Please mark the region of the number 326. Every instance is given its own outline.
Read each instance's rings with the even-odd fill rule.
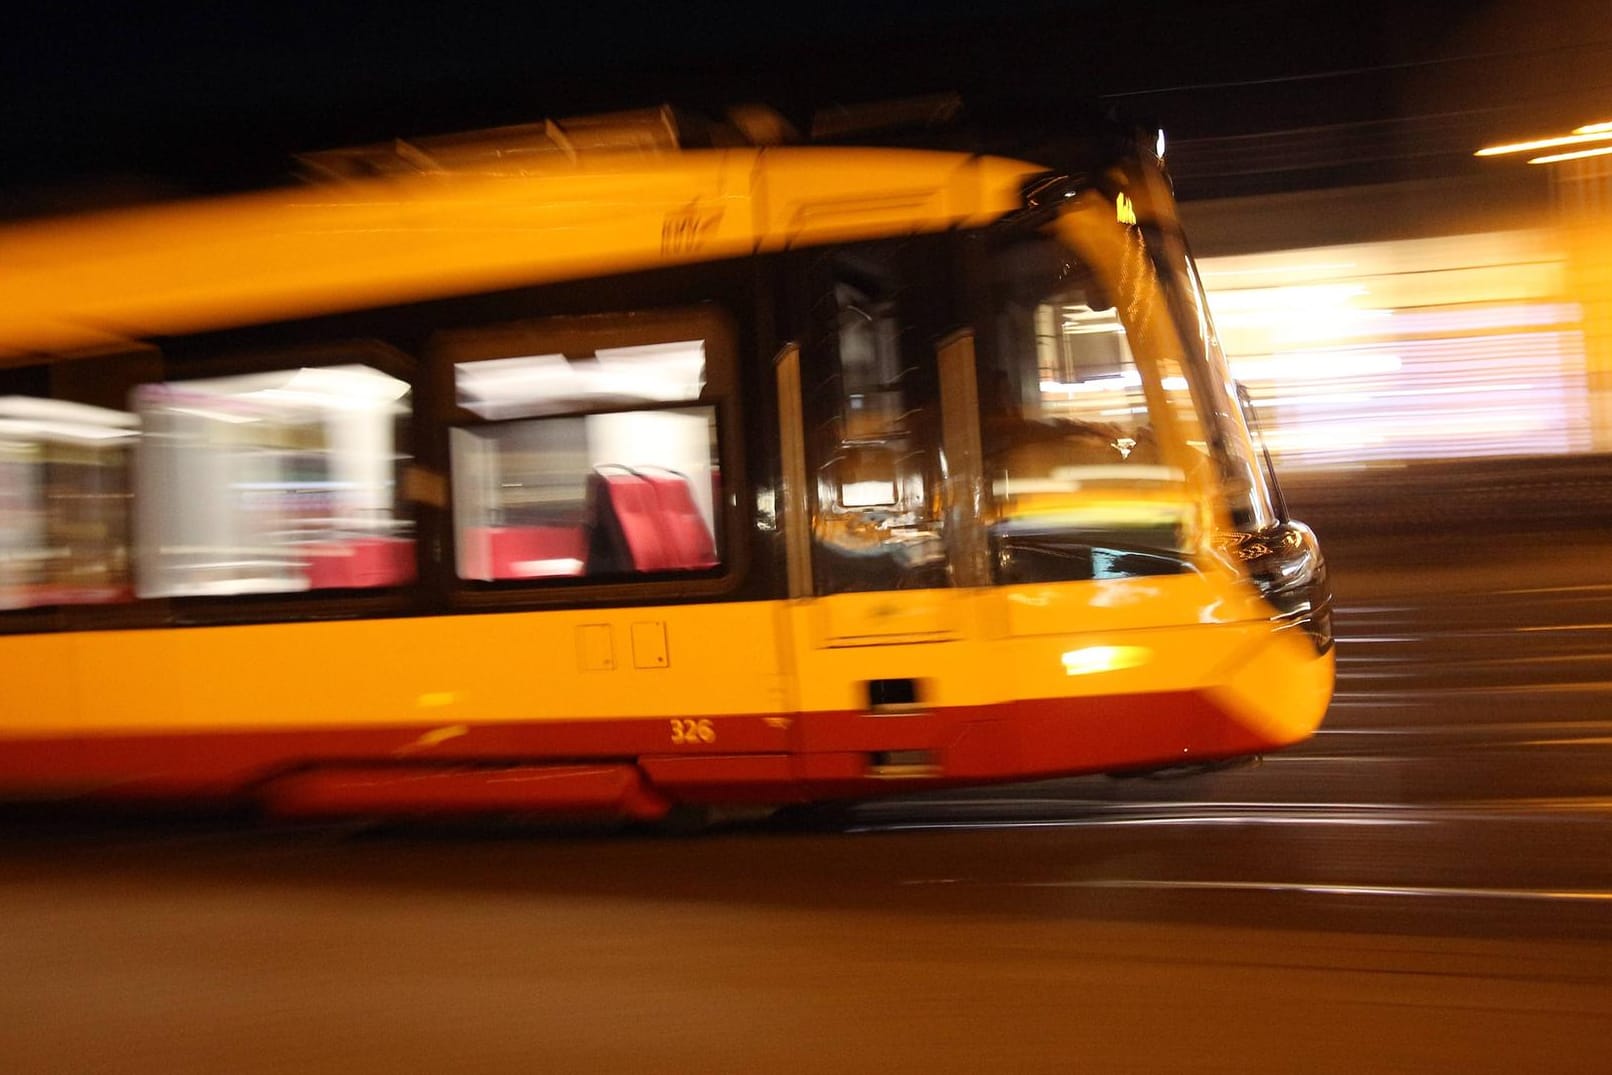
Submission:
[[[670,719],[672,744],[714,743],[717,734],[709,719]]]

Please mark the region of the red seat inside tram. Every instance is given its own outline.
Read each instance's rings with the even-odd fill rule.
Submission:
[[[575,576],[583,573],[586,559],[586,536],[582,526],[535,525],[530,526],[476,527],[463,531],[462,574],[466,578],[501,580]]]
[[[670,546],[675,568],[700,569],[714,567],[718,563],[713,538],[695,502],[688,479],[675,471],[653,472],[641,471],[640,475],[653,489],[659,508],[663,537]]]
[[[641,572],[705,569],[717,565],[714,542],[694,499],[686,477],[674,471],[639,472],[623,467],[608,467],[597,470],[590,480],[590,501],[594,510],[595,526],[602,532],[604,552],[617,561],[616,567]]]
[[[305,547],[305,568],[309,589],[372,588],[407,584],[415,579],[414,541],[406,538],[372,536],[351,538],[314,543]]]

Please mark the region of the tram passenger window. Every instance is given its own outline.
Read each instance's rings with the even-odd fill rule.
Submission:
[[[998,582],[1041,581],[1161,574],[1186,570],[1197,509],[1177,453],[1160,443],[1158,408],[1192,407],[1179,362],[1153,355],[1157,395],[1152,400],[1115,301],[1071,252],[1049,236],[1007,243],[997,250],[992,265],[994,332],[980,367],[981,435],[990,500],[988,519]]]
[[[469,581],[538,583],[710,570],[719,566],[721,485],[718,410],[711,398],[728,376],[731,342],[724,317],[703,309],[637,315],[547,319],[453,334],[442,343],[452,357],[457,400],[466,420],[450,434],[457,575]]]
[[[128,529],[129,455],[136,433],[136,417],[121,411],[29,395],[0,395],[0,610],[71,604],[97,604],[127,600],[131,597]]]
[[[555,578],[706,569],[717,565],[715,538],[716,426],[714,407],[698,407],[529,420],[453,430],[452,446],[459,577],[484,581]]]
[[[409,412],[409,385],[365,364],[284,369],[219,378],[140,385],[132,398],[143,431],[138,450],[136,516],[138,592],[143,596],[229,595],[386,587],[409,583],[415,575],[412,521],[399,508],[400,429]]]

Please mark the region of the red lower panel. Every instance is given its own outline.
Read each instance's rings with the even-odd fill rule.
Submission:
[[[655,787],[677,801],[705,803],[731,802],[770,803],[800,801],[803,797],[801,783],[792,756],[785,754],[760,754],[755,755],[687,756],[649,756],[640,758],[638,764]]]
[[[492,761],[512,764],[580,760],[627,760],[649,755],[700,756],[713,748],[702,743],[674,745],[673,738],[689,721],[672,718],[494,723],[433,728],[419,725],[279,731],[229,731],[92,735],[30,739],[0,739],[0,797],[8,791],[25,793],[69,791],[119,797],[230,796],[290,769],[376,763],[465,764]],[[789,722],[770,715],[708,718],[717,749],[733,753],[788,753]]]
[[[1263,748],[1259,745],[1243,747],[1237,724],[1201,695],[1194,692],[1169,692],[1137,697],[1105,697],[1074,700],[1039,700],[1013,703],[959,729],[945,749],[945,775],[958,779],[999,779],[1009,776],[1036,777],[1083,771],[1099,771],[1155,765],[1190,764]]]
[[[652,819],[665,815],[671,803],[645,785],[641,772],[631,764],[438,768],[397,766],[345,767],[312,770],[280,777],[258,789],[258,796],[272,812],[287,816],[339,816],[356,814],[413,815],[442,813],[589,812]]]
[[[1273,748],[1197,692],[1148,695],[1029,701],[896,715],[835,712],[784,718],[772,714],[698,719],[699,739],[689,742],[689,717],[313,730],[92,736],[0,741],[0,794],[71,793],[110,798],[268,795],[292,807],[412,811],[433,804],[462,803],[464,809],[613,809],[649,817],[670,802],[779,802],[886,794],[908,789],[1204,762]]]

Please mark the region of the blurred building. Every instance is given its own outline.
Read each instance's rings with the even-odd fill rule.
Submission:
[[[1605,379],[1609,279],[1598,224],[1564,208],[1547,175],[1503,174],[1198,202],[1185,209],[1223,345],[1259,405],[1272,449],[1289,468],[1430,458],[1564,454],[1612,448]]]
[[[1557,455],[1612,450],[1612,155],[1527,165],[1527,156],[1474,158],[1480,146],[1557,134],[1612,119],[1612,26],[1604,4],[1572,0],[1547,6],[1497,1],[1408,12],[1403,34],[1384,20],[1373,64],[1148,94],[1162,115],[1187,94],[1203,101],[1239,94],[1331,94],[1336,103],[1274,128],[1262,120],[1271,110],[1249,107],[1243,129],[1231,113],[1172,142],[1171,157],[1186,220],[1233,368],[1259,402],[1272,448],[1290,468],[1419,459]]]

